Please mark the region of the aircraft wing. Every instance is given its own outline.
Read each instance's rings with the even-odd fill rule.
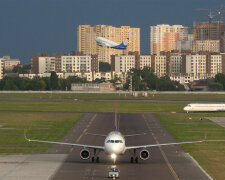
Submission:
[[[97,149],[104,150],[104,147],[102,146],[96,146],[92,145],[80,144],[71,143],[61,142],[48,141],[38,140],[28,139],[26,136],[26,134],[24,134],[25,139],[30,142],[38,142],[52,144],[67,145],[80,147],[87,148]]]
[[[186,144],[197,143],[201,143],[206,141],[208,140],[198,140],[200,141],[195,141],[185,142],[171,143],[157,144],[144,145],[138,146],[130,146],[126,147],[126,150],[133,149],[147,148],[152,147],[166,146],[173,145]],[[210,141],[209,139],[208,141]]]

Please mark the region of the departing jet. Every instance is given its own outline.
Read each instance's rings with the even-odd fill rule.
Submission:
[[[99,46],[103,46],[115,49],[118,49],[122,50],[127,49],[128,42],[129,38],[128,38],[125,40],[120,44],[117,43],[108,39],[101,37],[96,37],[96,41]]]
[[[98,156],[101,151],[105,151],[105,154],[110,155],[114,162],[115,163],[116,158],[118,155],[122,155],[128,150],[132,150],[133,154],[130,159],[131,163],[135,162],[138,163],[137,149],[138,150],[140,150],[139,157],[143,160],[147,160],[150,156],[150,154],[147,148],[154,147],[173,145],[183,144],[196,143],[200,143],[204,141],[214,141],[212,140],[203,140],[186,142],[172,143],[156,144],[152,144],[136,146],[126,146],[125,141],[125,137],[141,135],[143,135],[144,134],[140,134],[122,135],[117,129],[117,120],[116,105],[115,107],[115,119],[114,130],[107,135],[97,134],[90,134],[93,135],[102,136],[106,137],[104,142],[104,146],[99,146],[83,144],[78,144],[62,142],[45,141],[41,140],[35,140],[29,139],[27,138],[25,132],[24,135],[26,140],[30,142],[37,142],[54,144],[65,145],[81,147],[83,148],[80,153],[80,155],[81,159],[86,160],[90,158],[90,151],[88,150],[92,149],[94,152],[92,158],[91,157],[92,162],[99,162],[99,158]]]

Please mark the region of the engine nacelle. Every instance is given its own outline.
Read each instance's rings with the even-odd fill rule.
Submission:
[[[144,149],[140,151],[140,157],[142,160],[146,160],[149,159],[150,155],[149,151],[145,149]]]
[[[82,151],[81,149],[80,156],[83,160],[86,160],[90,158],[90,153],[87,149],[83,149]]]

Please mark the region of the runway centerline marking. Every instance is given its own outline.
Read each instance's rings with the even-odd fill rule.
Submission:
[[[81,135],[80,135],[76,141],[77,144],[83,136],[84,134],[87,130],[94,120],[96,118],[97,114],[95,114],[91,119],[87,126],[83,131]]]
[[[170,171],[172,174],[175,180],[179,180],[179,178],[172,166],[167,157],[165,153],[162,149],[160,145],[158,148],[159,148],[160,152],[162,155],[167,165],[170,170]],[[154,133],[152,132],[151,128],[144,115],[142,115],[143,118],[147,126],[153,137],[156,142],[156,144],[159,144],[159,142],[156,137]]]

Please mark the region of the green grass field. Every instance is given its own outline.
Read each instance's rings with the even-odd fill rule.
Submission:
[[[142,97],[140,92],[139,97],[134,97],[129,93],[125,94],[107,93],[68,93],[64,94],[54,93],[18,93],[6,94],[0,93],[0,98],[32,98],[47,99],[56,98],[60,99],[64,98],[73,99],[84,99],[88,100],[95,99],[153,99],[158,100],[158,99],[179,100],[198,100],[219,101],[224,101],[225,99],[225,94],[209,94],[211,93],[205,94],[189,94],[185,93],[179,94],[156,94],[158,93],[149,94],[148,97]]]
[[[59,112],[114,112],[114,101],[93,101],[91,96],[90,100],[78,101],[79,102],[71,101],[6,101],[4,100],[0,101],[0,126],[2,125],[0,132],[0,153],[10,153],[43,152],[49,148],[49,145],[37,144],[30,144],[24,141],[23,134],[23,128],[32,128],[32,138],[55,140],[60,139],[82,116],[81,114],[61,113]],[[213,113],[193,113],[187,114],[183,111],[183,107],[188,103],[170,102],[144,102],[121,101],[117,102],[118,112],[123,113],[132,113],[153,112],[172,136],[174,136],[178,141],[197,140],[203,139],[206,132],[207,136],[207,139],[220,139],[225,140],[225,129],[206,119],[205,117],[225,116],[225,112]],[[183,145],[182,147],[184,151],[190,153],[211,176],[215,179],[224,179],[225,175],[225,143],[207,142],[209,143]],[[222,95],[215,96],[215,97],[207,95],[199,97],[205,100],[216,100],[223,97]],[[177,95],[177,99],[184,98],[183,96]],[[176,99],[175,95],[169,97]],[[166,96],[161,96],[161,98],[166,98]],[[11,110],[14,112],[5,112]],[[203,121],[199,119],[203,117]],[[189,96],[184,96],[188,99]],[[112,99],[110,95],[109,99]],[[58,112],[57,114],[53,112]]]
[[[204,139],[205,135],[208,140],[225,140],[225,128],[220,126],[205,118],[202,120],[199,119],[203,117],[218,116],[225,116],[225,113],[194,113],[190,114],[182,113],[175,114],[167,113],[156,113],[157,118],[160,120],[163,125],[170,133],[174,137],[179,141],[194,140],[199,140]],[[223,180],[225,176],[225,142],[203,142],[205,143],[194,144],[182,145],[183,151],[190,153],[209,174],[215,179],[219,179]]]
[[[27,129],[27,135],[37,139],[43,139],[55,141],[58,140],[66,134],[69,129],[73,127],[77,120],[78,120],[83,116],[82,114],[60,113],[42,113],[38,112],[33,113],[27,112],[0,112],[0,153],[7,153],[5,154],[14,153],[27,153],[44,152],[52,145],[37,143],[30,143],[24,140],[24,129]]]

